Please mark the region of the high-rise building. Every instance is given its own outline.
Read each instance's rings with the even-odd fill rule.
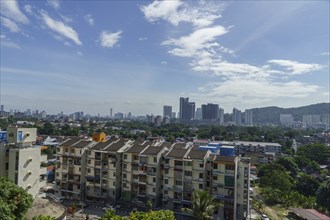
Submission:
[[[222,124],[224,123],[224,109],[220,108],[219,109],[219,123]]]
[[[167,105],[163,106],[163,117],[165,118],[167,115],[170,119],[172,116],[172,106],[165,106]]]
[[[113,116],[113,110],[114,109],[110,108],[110,118],[114,117]]]
[[[0,112],[3,112],[4,110],[4,105],[1,105],[0,108]]]
[[[171,118],[175,119],[176,118],[176,114],[177,113],[173,112],[172,111]]]
[[[219,105],[217,104],[208,103],[207,105],[202,105],[202,118],[205,119],[218,119],[219,117]]]
[[[280,124],[285,126],[289,126],[293,124],[294,123],[294,119],[292,115],[293,114],[280,114]]]
[[[196,116],[195,114],[196,118],[197,119],[202,119],[202,108],[197,108],[196,111]]]
[[[186,98],[181,97],[180,100],[180,118],[182,122],[187,121],[188,121],[195,118],[195,102],[189,102],[189,98],[188,97]]]
[[[253,110],[251,109],[246,109],[244,114],[245,118],[245,124],[248,125],[253,125]]]
[[[321,122],[321,118],[320,115],[303,115],[303,122],[304,126],[309,127],[313,125]]]
[[[235,122],[236,125],[241,125],[241,111],[238,109],[234,108],[233,110],[232,117],[232,121]]]
[[[163,118],[161,118],[163,117],[159,115],[155,117],[154,122],[154,126],[157,127],[161,126]]]

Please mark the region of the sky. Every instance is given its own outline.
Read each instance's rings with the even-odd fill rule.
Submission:
[[[8,0],[1,0],[0,15],[1,31],[0,35],[1,51],[0,63],[1,79],[0,97],[6,111],[10,109],[35,109],[44,110],[50,113],[83,111],[86,113],[108,115],[110,107],[115,112],[132,113],[133,115],[162,114],[162,105],[173,105],[173,111],[179,111],[179,97],[188,97],[195,102],[197,107],[205,103],[216,103],[230,113],[234,107],[242,110],[252,108],[269,106],[294,107],[330,101],[329,58],[329,1],[214,1],[210,0],[190,1],[127,1],[50,0],[46,1]]]

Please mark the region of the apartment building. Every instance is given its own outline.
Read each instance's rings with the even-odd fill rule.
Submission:
[[[56,154],[58,163],[56,167],[55,178],[56,184],[55,189],[55,193],[60,197],[68,199],[77,200],[84,200],[84,196],[86,183],[86,168],[86,156],[87,158],[86,150],[96,144],[97,142],[83,140],[81,139],[68,139],[58,145]]]
[[[131,146],[132,141],[121,139],[110,139],[109,141],[103,142],[98,143],[91,147],[87,150],[86,191],[86,201],[90,202],[103,203],[111,203],[116,200],[120,198],[122,186],[121,185],[122,177],[121,179],[122,171],[122,156],[124,151]]]
[[[8,177],[10,179],[16,184],[26,190],[30,194],[34,197],[38,194],[41,188],[46,186],[47,176],[47,171],[46,167],[42,167],[41,164],[47,161],[47,155],[42,154],[40,146],[35,145],[37,129],[35,128],[30,128],[8,127],[7,130],[7,143],[0,143],[0,176]]]
[[[210,179],[208,176],[210,173],[207,167],[208,159],[211,151],[201,151],[196,148],[195,149],[191,143],[177,143],[172,146],[168,153],[164,156],[163,199],[163,208],[170,209],[180,212],[181,208],[187,207],[190,208],[191,206],[192,192],[195,190],[206,190],[210,185]]]
[[[235,145],[236,155],[239,155],[246,152],[253,152],[264,153],[268,152],[275,153],[281,153],[281,150],[282,146],[278,143],[257,142],[240,141],[234,141],[233,143],[234,147]]]
[[[222,156],[218,155],[214,156],[212,164],[212,188],[211,192],[214,195],[221,205],[216,212],[216,219],[244,219],[248,217],[250,209],[249,197],[250,177],[250,163],[249,159],[245,158],[236,157],[230,156]]]

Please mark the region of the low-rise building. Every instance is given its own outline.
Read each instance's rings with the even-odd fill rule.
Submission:
[[[8,177],[10,179],[17,185],[25,190],[34,197],[39,193],[40,189],[46,186],[47,176],[47,171],[46,167],[40,166],[47,161],[47,155],[42,154],[40,146],[35,145],[37,129],[35,128],[30,128],[8,127],[7,130],[7,143],[0,143],[0,176]]]

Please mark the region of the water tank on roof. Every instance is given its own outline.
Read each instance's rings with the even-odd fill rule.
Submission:
[[[223,156],[235,156],[235,147],[233,146],[221,146],[220,149],[220,155]]]

